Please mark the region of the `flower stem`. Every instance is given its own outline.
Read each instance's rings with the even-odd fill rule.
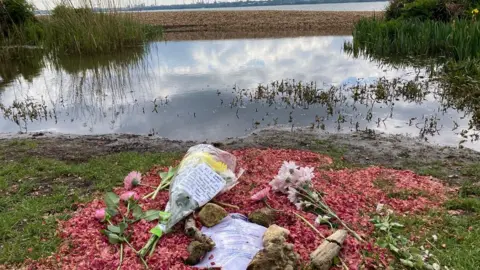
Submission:
[[[154,242],[152,247],[149,253],[149,256],[152,256],[155,250],[157,244],[159,240],[159,238],[157,238]]]
[[[123,243],[121,243],[120,246],[120,260],[119,265],[117,269],[118,270],[122,269],[121,268],[121,267],[123,260]]]
[[[214,200],[211,201],[214,202],[214,203],[224,207],[232,208],[237,209],[241,209],[238,206],[226,203],[224,203],[214,199]]]
[[[154,189],[157,187],[153,186],[144,184],[139,184],[140,186],[149,187]]]
[[[149,268],[147,263],[144,259],[143,257],[139,256],[146,269],[148,270],[151,268]]]
[[[130,207],[131,199],[128,199],[127,206],[127,211],[125,216],[128,217],[130,211]]]
[[[303,221],[311,228],[316,232],[324,239],[325,239],[325,236],[312,224],[306,219],[302,216],[294,212],[295,215]]]

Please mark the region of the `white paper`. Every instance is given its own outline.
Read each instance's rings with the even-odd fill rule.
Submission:
[[[248,218],[240,214],[230,214],[218,224],[210,228],[203,227],[201,231],[215,242],[215,247],[211,252],[207,253],[205,257],[200,263],[194,266],[199,268],[220,267],[225,270],[245,270],[253,258],[263,247],[262,238],[267,228],[253,223],[248,222]]]
[[[188,175],[183,176],[177,178],[181,181],[177,185],[182,189],[186,191],[200,206],[204,205],[215,197],[226,185],[226,181],[218,174],[211,168],[203,163],[198,165],[194,169],[189,170]]]

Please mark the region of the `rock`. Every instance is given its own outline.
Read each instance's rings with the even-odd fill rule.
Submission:
[[[224,218],[228,215],[227,211],[225,209],[218,205],[211,203],[207,203],[201,210],[199,213],[199,217],[200,221],[204,226],[208,227],[212,227],[216,225]]]
[[[337,230],[336,232],[325,239],[322,243],[315,251],[311,253],[310,257],[311,259],[311,263],[309,269],[322,270],[327,270],[331,267],[333,260],[339,253],[343,243],[347,236],[347,231],[343,230]]]
[[[276,216],[275,211],[269,208],[263,208],[250,213],[248,217],[250,222],[266,227],[268,227],[272,224],[274,223]]]
[[[247,268],[247,270],[294,270],[298,268],[299,255],[294,252],[293,245],[285,242],[290,231],[276,225],[271,225],[265,233],[263,238],[264,242],[264,249],[257,253]]]
[[[288,230],[277,225],[273,224],[274,225],[269,226],[265,233],[264,232],[263,240],[263,244],[265,248],[269,243],[276,243],[280,244],[285,242],[287,237],[290,233]]]
[[[206,254],[208,252],[212,250],[212,248],[209,244],[200,242],[198,241],[192,241],[187,248],[188,253],[189,251],[189,256],[186,261],[186,264],[190,265],[194,265],[200,262],[202,259]]]

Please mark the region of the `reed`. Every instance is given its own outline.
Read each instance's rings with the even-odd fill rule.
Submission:
[[[54,8],[51,15],[41,17],[37,20],[29,20],[20,24],[12,21],[8,37],[0,38],[0,45],[36,45],[55,55],[64,54],[75,54],[88,55],[109,53],[145,44],[149,40],[161,37],[162,31],[160,26],[153,26],[140,23],[133,19],[133,14],[119,12],[114,1],[98,2],[93,3],[89,0],[80,0],[80,2],[63,1]],[[7,19],[12,17],[8,15]]]
[[[480,52],[480,22],[461,20],[462,21],[445,22],[429,20],[424,21],[414,20],[392,20],[388,21],[376,19],[362,19],[356,25],[353,34],[353,42],[345,44],[344,48],[356,56],[363,54],[373,56],[380,58],[391,57],[413,57],[420,58],[443,57],[460,61],[478,57]]]

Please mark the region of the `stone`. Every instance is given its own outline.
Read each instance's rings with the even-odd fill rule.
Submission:
[[[186,264],[190,265],[194,265],[200,262],[207,253],[208,252],[212,250],[212,246],[207,243],[203,243],[198,241],[192,241],[187,248],[188,254],[189,252],[189,256],[186,260]]]
[[[280,244],[285,242],[287,238],[290,233],[288,230],[277,225],[273,224],[274,225],[269,226],[267,230],[265,232],[263,238],[263,244],[265,248],[269,243],[276,243]]]
[[[203,225],[207,227],[212,227],[218,224],[224,218],[228,215],[227,211],[225,209],[218,205],[212,203],[208,203],[200,210],[199,215],[199,219],[202,224]]]
[[[269,228],[268,227],[275,222],[276,216],[276,215],[275,211],[269,208],[263,208],[258,210],[257,210],[249,214],[248,218],[250,222]]]
[[[286,243],[286,238],[290,231],[276,225],[271,225],[265,233],[263,239],[264,249],[258,252],[248,266],[246,270],[294,270],[299,268],[299,263],[300,256],[294,252],[293,244]]]

